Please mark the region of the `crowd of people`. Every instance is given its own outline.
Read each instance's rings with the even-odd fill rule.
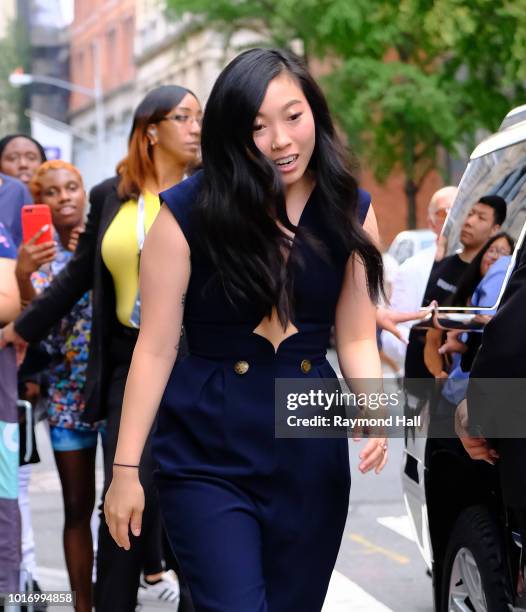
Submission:
[[[103,520],[99,529],[95,599],[92,592],[93,544],[90,522],[95,503],[95,458],[99,435],[104,449],[105,491],[111,479],[125,380],[138,331],[133,315],[138,290],[139,255],[144,238],[160,209],[157,193],[175,184],[198,162],[201,108],[193,93],[179,86],[164,86],[150,92],[137,108],[129,140],[128,153],[117,169],[117,176],[91,190],[89,220],[85,227],[87,199],[82,177],[77,167],[60,160],[47,161],[42,147],[30,137],[16,134],[0,140],[0,165],[2,185],[0,189],[0,260],[2,267],[2,324],[12,321],[23,307],[23,317],[17,320],[17,328],[30,343],[16,378],[11,370],[9,400],[16,396],[43,407],[62,489],[64,504],[63,544],[71,588],[76,594],[76,610],[91,610],[95,601],[98,610],[133,610],[139,592],[140,601],[159,600],[177,605],[181,594],[172,552],[164,545],[158,501],[152,480],[153,466],[149,451],[143,453],[141,476],[146,492],[145,527],[132,555],[116,547]],[[35,451],[29,463],[20,467],[17,475],[23,557],[20,587],[10,583],[12,591],[25,590],[29,574],[36,589],[40,588],[28,496],[31,463],[39,460]],[[52,241],[38,242],[46,227],[22,244],[21,208],[33,202],[49,205],[54,233]],[[3,359],[13,368],[12,348],[0,351]],[[17,555],[11,556],[12,576],[18,573]],[[142,228],[137,228],[137,214],[141,214]],[[17,510],[10,513],[15,527]],[[18,420],[12,414],[6,422]]]
[[[441,409],[452,416],[466,394],[469,371],[466,338],[457,333],[416,330],[404,322],[424,317],[420,305],[493,306],[514,248],[513,238],[500,230],[506,216],[506,201],[490,194],[475,201],[461,227],[462,252],[441,258],[435,247],[419,253],[402,265],[393,283],[390,308],[376,306],[382,293],[382,266],[375,218],[368,194],[359,189],[333,125],[324,96],[301,62],[288,52],[255,49],[243,53],[224,70],[214,86],[204,115],[198,98],[187,88],[169,84],[150,91],[136,108],[125,157],[110,178],[91,189],[88,201],[80,169],[62,160],[47,160],[42,146],[26,134],[12,134],[0,140],[0,417],[4,427],[17,427],[16,398],[29,401],[47,422],[64,501],[63,543],[71,589],[76,592],[76,611],[132,611],[138,600],[159,600],[185,611],[321,610],[347,515],[350,480],[346,439],[274,439],[273,393],[275,377],[335,377],[325,357],[332,326],[342,373],[351,380],[382,378],[376,328],[383,328],[382,348],[410,378],[446,378]],[[12,448],[0,448],[12,477],[1,489],[12,542],[0,550],[0,591],[24,591],[28,574],[39,588],[28,496],[32,463],[39,461],[36,449],[29,458],[22,445],[15,464]],[[21,209],[34,202],[50,207],[53,239],[41,242],[47,226],[23,242]],[[359,470],[380,472],[388,459],[386,438],[370,438],[361,451]],[[95,459],[99,439],[104,450],[103,518],[94,544],[90,523],[96,504]],[[429,203],[429,225],[438,236],[457,190],[446,186]],[[294,567],[301,580],[290,580],[289,567]],[[96,553],[96,579],[93,591],[94,549]],[[480,317],[486,325],[493,312]]]

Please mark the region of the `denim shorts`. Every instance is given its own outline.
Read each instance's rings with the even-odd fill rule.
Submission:
[[[58,426],[51,426],[50,431],[51,443],[54,451],[72,451],[92,448],[96,448],[98,436],[99,432],[95,431],[70,429]]]

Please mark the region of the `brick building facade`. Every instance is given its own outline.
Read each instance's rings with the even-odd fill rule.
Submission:
[[[136,74],[133,50],[135,31],[135,16],[136,0],[75,0],[75,12],[70,35],[71,45],[70,82],[94,90],[99,79],[104,97],[104,155],[101,161],[96,147],[97,127],[95,107],[93,97],[73,92],[70,102],[70,122],[77,132],[86,134],[86,139],[76,139],[74,161],[82,169],[88,186],[112,175],[116,164],[125,154],[126,141],[136,100],[135,78]]]

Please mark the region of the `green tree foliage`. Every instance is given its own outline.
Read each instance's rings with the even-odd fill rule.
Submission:
[[[21,25],[13,20],[7,25],[5,36],[0,39],[0,135],[15,131],[28,131],[28,121],[24,114],[24,109],[27,105],[26,100],[27,91],[15,88],[10,85],[8,79],[10,74],[19,66],[28,72],[29,64],[29,47],[27,34]]]
[[[427,175],[433,170],[442,170],[438,153],[441,148],[456,156],[465,147],[471,150],[478,129],[495,130],[511,107],[526,103],[526,0],[345,0],[166,0],[175,17],[188,12],[197,16],[202,24],[231,32],[236,28],[249,27],[263,35],[269,44],[287,47],[295,40],[302,40],[306,60],[321,59],[331,68],[323,81],[332,109],[352,145],[372,169],[379,180],[384,180],[395,170],[403,170],[406,178],[405,188],[408,205],[408,226],[416,225],[416,195]]]

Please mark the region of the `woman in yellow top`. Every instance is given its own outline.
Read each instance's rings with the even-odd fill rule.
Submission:
[[[179,182],[199,158],[202,107],[193,93],[181,86],[160,86],[147,94],[136,110],[130,135],[127,156],[117,167],[117,176],[94,187],[90,193],[90,214],[73,257],[51,284],[4,333],[5,340],[21,343],[46,336],[52,325],[61,319],[88,289],[93,291],[93,317],[85,393],[86,405],[82,418],[88,423],[107,418],[107,433],[105,451],[105,492],[110,484],[125,383],[138,332],[139,317],[138,280],[139,256],[144,238],[160,208],[158,193]],[[154,467],[148,445],[141,459],[140,477],[145,489],[144,529],[140,537],[134,539],[131,554],[119,548],[113,541],[103,519],[99,531],[95,600],[96,612],[127,612],[134,609],[138,590],[140,602],[156,599],[178,603],[179,587],[173,572],[164,572],[162,564],[161,525],[157,496],[152,477]]]

